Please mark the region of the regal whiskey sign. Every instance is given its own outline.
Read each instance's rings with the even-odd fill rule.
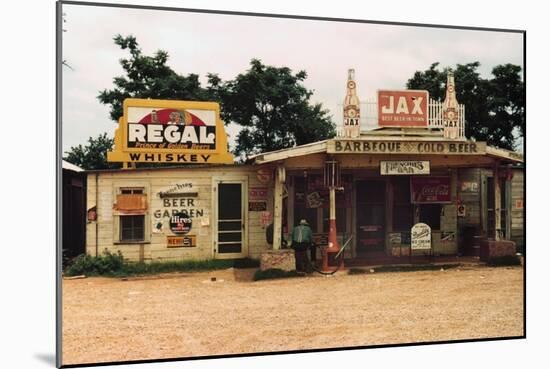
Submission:
[[[188,163],[233,163],[233,156],[227,152],[227,141],[223,123],[219,116],[219,104],[212,102],[203,102],[139,99],[125,99],[123,106],[123,116],[119,120],[119,127],[115,132],[115,139],[114,150],[108,153],[107,161],[126,162],[162,162],[187,164]]]

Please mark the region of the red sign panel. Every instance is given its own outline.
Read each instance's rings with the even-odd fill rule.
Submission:
[[[451,177],[411,177],[411,203],[447,203],[451,201]]]
[[[250,187],[249,190],[249,200],[266,200],[268,196],[268,191],[267,187]]]
[[[428,91],[414,90],[403,90],[399,91],[389,90],[378,90],[378,124],[382,127],[426,127],[428,124]]]

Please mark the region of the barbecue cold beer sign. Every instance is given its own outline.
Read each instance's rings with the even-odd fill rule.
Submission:
[[[136,99],[125,99],[123,106],[123,116],[119,120],[119,126],[115,133],[114,151],[108,153],[107,160],[113,162],[161,162],[185,164],[200,163],[220,163],[229,164],[233,163],[233,156],[227,152],[227,140],[223,124],[219,116],[219,104],[212,102],[201,102],[166,100]]]

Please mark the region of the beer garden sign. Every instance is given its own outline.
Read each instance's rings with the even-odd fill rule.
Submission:
[[[141,99],[128,98],[123,101],[123,115],[119,120],[119,127],[115,130],[114,149],[107,154],[107,161],[112,162],[155,162],[189,164],[200,163],[204,164],[215,163],[230,164],[234,162],[233,157],[227,150],[227,139],[223,123],[220,118],[220,111],[219,104],[214,102],[207,102]]]

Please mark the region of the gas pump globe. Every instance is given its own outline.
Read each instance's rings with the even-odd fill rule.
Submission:
[[[322,250],[322,271],[327,272],[333,271],[343,266],[343,261],[339,266],[335,259],[341,250],[337,240],[336,217],[336,206],[335,201],[336,199],[335,190],[342,190],[341,183],[341,175],[339,162],[334,160],[325,161],[324,176],[324,184],[329,190],[329,204],[330,208],[329,215],[329,225],[328,246]]]

